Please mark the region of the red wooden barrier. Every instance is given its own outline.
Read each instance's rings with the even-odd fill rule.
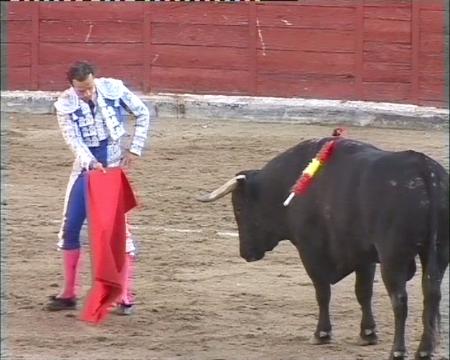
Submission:
[[[398,102],[447,107],[448,101],[445,97],[445,0],[390,1],[372,0],[359,1],[349,0],[305,0],[296,2],[277,1],[228,3],[132,2],[63,2],[53,3],[31,2],[9,2],[7,15],[8,73],[8,89],[61,90],[67,87],[64,73],[73,60],[84,59],[96,63],[100,76],[120,77],[133,89],[149,92],[170,92],[318,98]]]

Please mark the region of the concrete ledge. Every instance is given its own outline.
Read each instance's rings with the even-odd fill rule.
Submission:
[[[358,101],[322,100],[295,98],[281,98],[207,95],[175,94],[140,95],[144,102],[152,109],[156,107],[160,118],[175,118],[212,120],[216,119],[267,122],[285,122],[294,123],[365,126],[391,128],[432,129],[448,129],[449,123],[449,110],[445,109],[404,104],[366,102]],[[24,91],[4,91],[1,95],[1,112],[16,113],[49,114],[54,113],[53,104],[60,92]]]

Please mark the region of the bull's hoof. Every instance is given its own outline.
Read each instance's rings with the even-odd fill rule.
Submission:
[[[431,360],[433,359],[433,355],[432,352],[424,351],[418,351],[415,355],[415,360]]]
[[[408,356],[407,355],[406,351],[394,351],[391,355],[389,359],[390,360],[406,360]]]
[[[365,329],[364,331],[360,333],[360,337],[358,341],[359,346],[363,346],[376,345],[378,342],[378,338],[376,333],[374,329]]]
[[[310,339],[310,343],[313,345],[320,345],[329,344],[331,341],[332,337],[330,332],[321,331],[321,332],[314,334],[312,338]]]

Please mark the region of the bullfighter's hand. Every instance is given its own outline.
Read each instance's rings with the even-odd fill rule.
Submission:
[[[127,150],[122,158],[120,162],[120,166],[122,167],[129,168],[131,165],[132,161],[134,161],[134,159],[138,157],[136,154],[134,154],[128,150]]]
[[[93,165],[94,170],[99,170],[103,172],[104,173],[106,173],[106,171],[102,164],[103,163],[98,162]]]

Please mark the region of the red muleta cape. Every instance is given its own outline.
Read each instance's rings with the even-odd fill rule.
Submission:
[[[108,308],[121,295],[124,284],[124,275],[126,260],[125,214],[137,205],[134,194],[126,176],[121,168],[107,168],[106,173],[96,170],[88,172],[88,181],[86,191],[88,224],[91,254],[92,280],[92,285],[81,313],[81,319],[88,322],[99,323],[104,320],[108,313]]]

